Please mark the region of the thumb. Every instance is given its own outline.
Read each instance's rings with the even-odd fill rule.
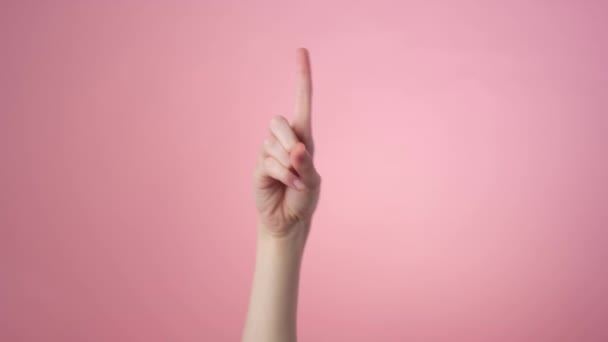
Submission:
[[[305,144],[298,142],[295,146],[290,153],[290,160],[295,170],[304,184],[308,189],[315,189],[320,183],[320,177],[315,168],[313,162],[312,156],[306,148]]]

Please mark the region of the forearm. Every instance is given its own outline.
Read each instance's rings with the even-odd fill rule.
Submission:
[[[267,229],[258,228],[258,235],[254,277],[249,306],[243,336],[243,342],[281,342],[296,341],[297,306],[300,268],[305,245],[308,233],[309,224],[301,223],[302,227],[291,230],[292,234],[285,236],[276,236],[269,234]]]

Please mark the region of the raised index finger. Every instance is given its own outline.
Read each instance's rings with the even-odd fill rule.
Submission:
[[[295,105],[295,111],[292,126],[296,134],[304,143],[309,151],[313,150],[311,117],[312,97],[312,82],[310,60],[308,50],[305,48],[300,48],[296,50],[297,73],[297,79]]]

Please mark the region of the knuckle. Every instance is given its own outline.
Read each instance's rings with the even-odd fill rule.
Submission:
[[[262,145],[262,150],[263,150],[265,154],[271,154],[273,150],[273,144],[271,143],[264,143],[263,147]]]
[[[273,169],[273,159],[270,157],[266,157],[265,159],[264,157],[263,164],[264,168],[268,171],[272,171]]]
[[[270,121],[271,126],[278,126],[283,124],[287,121],[285,117],[281,115],[276,115],[272,117]]]
[[[258,159],[263,159],[267,153],[267,151],[265,147],[266,146],[262,146],[259,148],[258,155]]]

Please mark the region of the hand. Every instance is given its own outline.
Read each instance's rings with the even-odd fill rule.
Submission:
[[[297,52],[297,87],[294,118],[291,125],[283,116],[275,116],[270,122],[270,131],[260,150],[257,164],[254,174],[254,191],[261,229],[275,236],[283,236],[290,235],[295,231],[308,230],[312,216],[319,198],[321,178],[314,167],[313,160],[314,149],[311,126],[311,110],[312,88],[311,71],[308,51],[301,47]]]

